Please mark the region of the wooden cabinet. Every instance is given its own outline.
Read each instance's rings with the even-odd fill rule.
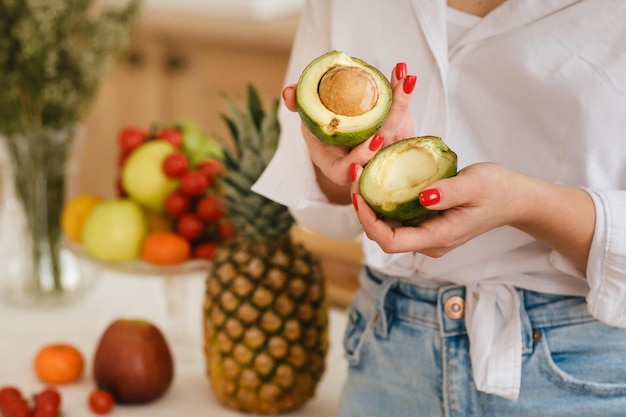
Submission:
[[[147,13],[133,36],[129,51],[103,85],[85,121],[85,135],[79,143],[73,177],[68,190],[70,195],[85,192],[96,193],[106,198],[116,195],[117,159],[117,135],[122,128],[131,125],[147,127],[154,123],[164,123],[180,120],[192,120],[197,122],[209,133],[225,138],[229,135],[220,115],[227,112],[223,96],[244,97],[248,82],[256,87],[265,105],[280,97],[297,19],[293,18],[261,23],[219,21],[200,16]],[[328,291],[331,302],[336,305],[346,305],[354,292],[361,254],[358,242],[338,242],[301,230],[295,230],[294,237],[303,242],[319,256],[329,282]]]
[[[147,13],[135,32],[128,52],[102,86],[85,121],[85,133],[77,153],[77,174],[70,188],[71,193],[86,191],[95,192],[107,197],[115,195],[115,179],[117,172],[117,134],[124,126],[133,125],[147,127],[154,123],[166,123],[178,120],[192,120],[198,122],[207,132],[228,139],[228,132],[219,115],[226,112],[223,94],[235,97],[244,95],[248,82],[256,86],[265,104],[280,97],[291,44],[297,22],[294,18],[265,23],[253,23],[214,21],[208,18],[169,14]]]

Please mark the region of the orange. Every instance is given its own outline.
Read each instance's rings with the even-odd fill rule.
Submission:
[[[190,258],[191,246],[189,242],[184,238],[176,233],[165,231],[152,231],[146,237],[142,245],[141,256],[144,261],[154,264],[163,265],[168,265],[181,263],[186,261]]]
[[[61,227],[63,231],[69,238],[75,242],[80,243],[83,224],[87,216],[97,203],[101,202],[101,198],[95,195],[89,194],[80,194],[67,202],[63,207],[61,215]]]
[[[52,384],[61,384],[70,383],[76,381],[81,377],[84,366],[84,359],[82,354],[76,346],[66,343],[53,343],[44,345],[37,353],[34,360],[34,369],[36,374],[41,381]]]

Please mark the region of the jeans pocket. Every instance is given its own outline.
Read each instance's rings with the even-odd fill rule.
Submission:
[[[543,361],[542,372],[554,384],[568,391],[584,395],[605,396],[626,395],[626,356],[623,351],[626,344],[626,330],[609,326],[594,320],[551,328],[542,329],[541,339],[537,346],[537,353],[541,355]]]
[[[357,366],[360,362],[360,356],[367,327],[368,329],[367,319],[354,305],[350,307],[348,314],[348,321],[343,340],[343,345],[346,357],[351,366]]]

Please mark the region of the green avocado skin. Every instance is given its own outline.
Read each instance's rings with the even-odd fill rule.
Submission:
[[[377,124],[357,132],[335,132],[332,134],[326,134],[319,124],[312,119],[298,102],[298,112],[305,127],[318,139],[323,142],[334,146],[347,147],[355,146],[363,142],[373,135],[383,124],[384,120],[382,120]]]
[[[416,222],[432,215],[433,211],[426,208],[419,202],[418,191],[415,198],[397,205],[392,209],[384,209],[379,205],[374,204],[367,199],[363,192],[364,182],[360,180],[361,193],[368,205],[375,212],[383,219],[405,222]],[[393,152],[393,146],[400,146],[401,142],[408,141],[416,141],[418,146],[427,142],[434,145],[440,155],[450,161],[450,165],[441,177],[433,179],[427,186],[440,179],[451,177],[457,175],[457,156],[439,137],[431,136],[422,136],[424,137],[408,138],[390,145],[379,152]],[[363,180],[363,174],[360,179]]]

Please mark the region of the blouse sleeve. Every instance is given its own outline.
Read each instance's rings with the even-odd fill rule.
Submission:
[[[610,325],[626,328],[626,191],[606,191],[588,190],[594,202],[596,209],[596,225],[587,267],[587,279],[590,287],[590,291],[587,299],[590,313],[600,320]]]
[[[340,239],[352,239],[360,233],[361,227],[351,205],[340,205],[330,204],[319,188],[315,176],[314,169],[301,133],[301,122],[297,113],[293,113],[281,106],[279,113],[281,132],[278,148],[271,162],[253,187],[253,191],[282,204],[288,207],[298,224],[333,238]],[[311,0],[306,2],[291,53],[285,81],[285,85],[297,83],[299,76],[306,65],[318,56],[331,50],[330,15],[330,0]]]

